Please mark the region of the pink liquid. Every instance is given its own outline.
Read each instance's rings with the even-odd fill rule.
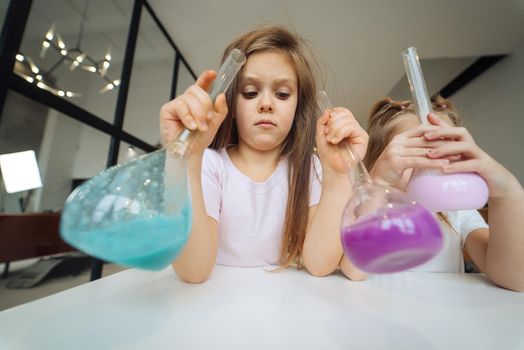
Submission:
[[[413,198],[430,210],[434,212],[440,212],[457,210],[474,209],[482,208],[487,202],[489,193],[487,185],[484,179],[475,173],[462,173],[446,174],[439,172],[424,171],[418,174],[414,174],[409,183],[407,191]]]
[[[363,271],[371,273],[391,273],[406,270],[422,264],[428,261],[436,255],[442,247],[443,239],[439,223],[432,214],[419,204],[410,205],[400,204],[394,204],[392,208],[381,208],[372,215],[363,217],[351,225],[343,228],[341,232],[342,244],[346,255],[354,265]]]

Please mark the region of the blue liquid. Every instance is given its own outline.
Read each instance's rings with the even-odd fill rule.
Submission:
[[[62,236],[68,243],[89,254],[104,260],[128,266],[151,270],[160,270],[169,265],[181,251],[185,245],[189,236],[191,221],[191,209],[186,206],[181,215],[172,217],[158,216],[151,218],[141,218],[126,222],[119,222],[100,229],[96,229],[88,231],[70,230],[62,230]]]
[[[151,270],[159,270],[169,265],[182,250],[187,241],[191,224],[191,201],[187,177],[187,169],[184,159],[178,157],[171,160],[169,177],[165,177],[166,151],[161,150],[140,157],[123,165],[118,165],[103,171],[75,190],[68,198],[62,214],[60,228],[63,239],[76,248],[98,258],[124,265]]]

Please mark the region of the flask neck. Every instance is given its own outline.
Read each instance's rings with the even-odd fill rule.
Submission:
[[[338,151],[347,167],[346,171],[353,188],[356,188],[373,182],[365,166],[357,154],[352,148],[351,144],[347,142],[340,142],[338,145]]]

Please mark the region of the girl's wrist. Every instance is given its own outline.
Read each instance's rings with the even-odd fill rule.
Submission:
[[[492,188],[488,182],[488,187],[490,187],[490,191],[489,200],[492,201],[505,200],[510,198],[522,196],[524,192],[522,186],[515,176],[505,168],[504,169],[507,173],[505,178],[496,182],[499,184],[499,188]]]
[[[337,210],[334,208],[343,207],[348,202],[351,197],[352,193],[352,186],[347,178],[345,183],[335,184],[336,183],[326,184],[323,182],[321,190],[321,202],[327,203],[333,210]]]
[[[333,186],[334,187],[343,185],[349,183],[349,179],[347,174],[343,173],[339,173],[331,171],[323,171],[322,177],[322,181],[323,185]]]
[[[197,151],[191,150],[188,156],[187,155],[188,166],[200,166],[202,163],[203,158],[204,150],[200,151]]]
[[[322,181],[322,192],[329,193],[327,192],[334,193],[339,193],[345,195],[351,191],[352,185],[347,175],[329,174],[323,174]]]

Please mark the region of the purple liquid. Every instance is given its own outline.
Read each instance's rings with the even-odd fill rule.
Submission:
[[[411,205],[395,204],[390,208],[382,207],[372,215],[363,217],[349,226],[342,228],[341,233],[342,244],[346,255],[354,265],[363,271],[371,273],[391,273],[409,269],[427,262],[439,252],[443,244],[443,240],[440,225],[430,212],[418,204]]]

